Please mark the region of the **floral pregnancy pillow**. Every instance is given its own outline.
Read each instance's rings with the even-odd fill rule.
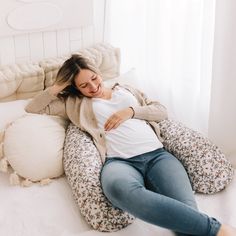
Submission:
[[[220,149],[215,145],[206,137],[199,133],[186,127],[182,124],[172,120],[165,120],[159,123],[162,139],[163,137],[163,144],[166,150],[170,152],[180,160],[185,168],[188,174],[194,191],[202,193],[210,194],[215,193],[225,188],[227,185],[233,178],[234,170],[230,162],[226,158]]]
[[[90,136],[71,123],[67,130],[64,148],[64,154],[63,161],[65,173],[72,190],[73,195],[77,203],[82,214],[88,223],[90,225],[96,230],[107,232],[116,231],[127,226],[134,221],[134,217],[119,209],[113,207],[103,194],[100,182],[100,173],[102,168],[102,164],[99,153]]]

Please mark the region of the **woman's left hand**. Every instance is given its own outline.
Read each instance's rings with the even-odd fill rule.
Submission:
[[[133,117],[133,109],[129,107],[127,108],[126,108],[117,112],[116,112],[109,117],[106,122],[104,126],[105,131],[109,131],[109,130],[117,128],[120,124],[129,119]]]

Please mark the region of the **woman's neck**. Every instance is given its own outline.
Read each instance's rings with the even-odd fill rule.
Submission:
[[[106,99],[107,100],[111,99],[112,95],[112,89],[110,88],[104,88],[104,91],[102,96],[101,97],[102,99]]]

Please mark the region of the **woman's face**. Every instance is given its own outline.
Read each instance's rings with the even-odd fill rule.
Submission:
[[[75,77],[75,84],[77,88],[84,96],[92,98],[98,98],[103,96],[104,90],[104,89],[101,76],[90,70],[86,69],[82,69],[79,74]]]

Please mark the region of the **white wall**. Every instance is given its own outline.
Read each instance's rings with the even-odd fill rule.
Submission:
[[[93,0],[93,7],[88,14],[93,14],[93,24],[87,26],[75,28],[68,28],[61,30],[54,30],[23,34],[19,35],[12,36],[0,37],[0,65],[24,62],[31,61],[36,61],[45,58],[58,56],[69,53],[94,44],[103,41],[104,10],[104,4],[105,0]],[[1,14],[1,7],[0,12]]]
[[[216,0],[216,12],[215,35],[213,66],[212,94],[211,101],[211,105],[209,125],[209,136],[217,145],[221,147],[230,158],[236,168],[236,13],[236,0]]]

